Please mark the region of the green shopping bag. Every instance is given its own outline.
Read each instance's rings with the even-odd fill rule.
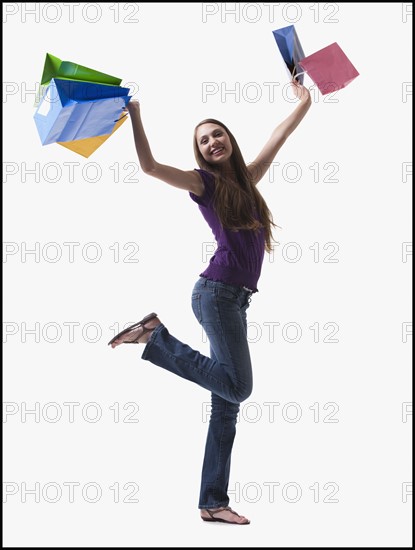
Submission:
[[[37,108],[50,82],[54,78],[76,80],[111,85],[121,85],[122,79],[103,73],[75,63],[61,60],[57,57],[47,52],[45,60],[43,72],[40,84],[38,88],[33,107]]]
[[[63,61],[47,52],[45,61],[44,68],[41,80],[41,85],[48,84],[52,78],[59,78],[84,81],[112,85],[120,85],[122,80],[122,79],[103,73],[69,61]]]

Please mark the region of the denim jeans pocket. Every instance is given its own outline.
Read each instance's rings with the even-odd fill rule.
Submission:
[[[201,294],[196,292],[195,292],[193,293],[192,294],[192,309],[195,316],[198,322],[201,323],[202,321],[202,317],[201,298]]]
[[[233,286],[220,283],[215,287],[215,292],[216,296],[220,299],[228,300],[234,302],[238,300],[239,296],[238,289],[233,287]]]

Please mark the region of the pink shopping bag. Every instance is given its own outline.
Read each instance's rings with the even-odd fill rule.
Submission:
[[[336,91],[345,87],[360,74],[359,73],[336,42],[304,58],[298,62],[302,69],[307,73],[317,86],[323,95]]]

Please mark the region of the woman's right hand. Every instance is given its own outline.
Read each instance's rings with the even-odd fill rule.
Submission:
[[[127,105],[127,108],[130,114],[131,114],[134,112],[140,112],[140,105],[138,100],[130,100]]]

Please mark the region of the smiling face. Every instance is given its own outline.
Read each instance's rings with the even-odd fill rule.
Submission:
[[[220,126],[213,123],[206,123],[198,127],[196,133],[196,138],[199,150],[205,161],[211,164],[227,164],[233,152],[232,146],[228,133]]]

